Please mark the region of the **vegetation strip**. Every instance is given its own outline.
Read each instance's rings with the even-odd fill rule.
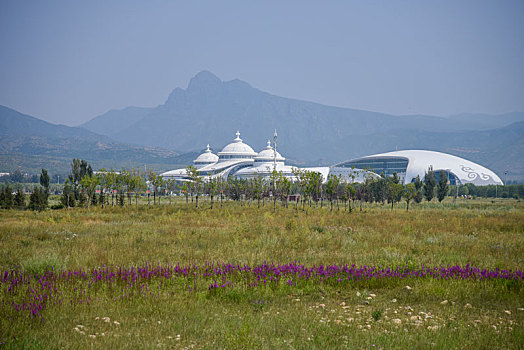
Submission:
[[[43,311],[50,305],[90,304],[96,302],[94,292],[102,287],[110,287],[115,293],[114,301],[126,299],[136,296],[157,296],[161,293],[166,293],[176,284],[187,287],[187,290],[196,292],[203,283],[208,285],[208,291],[221,288],[229,288],[238,285],[242,288],[278,288],[281,283],[291,286],[304,287],[308,284],[317,285],[321,284],[338,285],[350,284],[373,279],[421,279],[425,278],[463,280],[523,280],[522,270],[484,269],[469,265],[463,266],[422,266],[417,269],[401,266],[393,268],[380,268],[375,266],[335,265],[314,265],[310,267],[295,262],[287,264],[266,263],[252,266],[243,264],[207,263],[200,265],[153,265],[149,263],[139,267],[123,267],[105,266],[88,270],[53,271],[49,269],[41,275],[31,275],[20,270],[3,271],[0,282],[3,291],[1,303],[5,313],[7,307],[16,312],[12,315],[39,318],[43,323],[44,319]],[[158,288],[150,289],[152,283]],[[68,301],[64,295],[71,295]]]

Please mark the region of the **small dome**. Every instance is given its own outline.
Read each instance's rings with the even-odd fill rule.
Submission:
[[[206,151],[197,157],[194,161],[195,164],[212,164],[217,162],[219,158],[219,157],[211,152],[209,144],[208,143]]]
[[[273,162],[275,159],[275,152],[272,146],[271,147],[271,143],[268,139],[266,148],[263,150],[254,158],[256,162]],[[276,154],[276,161],[278,162],[282,162],[286,159],[285,158],[281,156],[277,151]]]
[[[242,139],[240,139],[240,134],[237,130],[236,137],[231,144],[226,145],[218,155],[220,159],[224,159],[247,158],[252,158],[258,154],[248,145],[242,142]]]

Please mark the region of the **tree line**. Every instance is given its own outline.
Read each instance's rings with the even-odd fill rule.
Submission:
[[[286,208],[292,205],[297,210],[307,211],[308,208],[329,206],[330,211],[343,209],[351,212],[356,208],[362,209],[363,203],[374,203],[389,204],[392,210],[397,202],[406,201],[406,211],[413,202],[420,203],[424,200],[430,202],[436,197],[439,203],[451,192],[446,172],[440,171],[438,178],[430,166],[422,179],[417,176],[412,183],[404,185],[396,173],[391,176],[368,177],[363,183],[356,183],[354,179],[330,174],[325,182],[321,173],[294,168],[292,180],[280,172],[273,171],[267,176],[259,175],[249,179],[227,178],[204,178],[193,165],[186,168],[187,181],[177,182],[173,179],[167,179],[150,171],[140,171],[135,169],[118,171],[102,169],[95,172],[85,160],[73,159],[71,166],[71,172],[64,184],[59,205],[55,205],[53,209],[74,207],[138,205],[139,197],[147,196],[147,204],[160,204],[161,198],[168,197],[169,205],[173,203],[171,194],[176,193],[184,196],[186,203],[192,202],[197,208],[201,206],[201,197],[208,199],[211,208],[218,204],[221,208],[224,201],[238,201],[241,206],[254,204],[260,207],[271,203],[275,212],[278,204]],[[41,186],[34,186],[27,205],[25,193],[19,188],[15,191],[7,184],[0,192],[0,208],[27,208],[35,210],[43,210],[48,206],[49,190],[49,176],[45,168],[39,178]],[[489,186],[481,187],[467,184],[450,193],[455,196],[461,195],[465,192],[471,193],[480,192],[480,189],[489,190]]]

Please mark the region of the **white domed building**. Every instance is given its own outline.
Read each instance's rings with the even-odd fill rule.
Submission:
[[[206,147],[206,151],[197,157],[194,161],[195,167],[198,169],[208,165],[214,164],[219,161],[219,157],[213,153],[210,149],[209,143]]]
[[[208,146],[205,152],[197,157],[194,162],[199,174],[207,180],[218,177],[226,178],[240,169],[252,166],[254,162],[254,158],[258,155],[249,145],[245,144],[240,137],[240,133],[237,131],[235,140],[227,145],[216,155],[212,153]],[[185,168],[168,171],[160,175],[163,177],[180,181],[189,181]]]
[[[240,133],[237,131],[235,140],[227,145],[216,155],[211,152],[208,145],[206,151],[197,157],[194,161],[195,166],[200,174],[206,181],[215,178],[221,178],[225,179],[232,177],[239,179],[250,179],[259,176],[268,177],[275,170],[294,180],[294,176],[293,172],[296,167],[285,164],[285,158],[279,153],[274,150],[269,140],[266,147],[259,153],[256,152],[240,138]],[[160,175],[163,177],[180,181],[189,181],[185,168],[168,171]],[[302,170],[312,171],[321,173],[325,182],[329,173],[329,167],[318,167],[314,168],[303,168]]]

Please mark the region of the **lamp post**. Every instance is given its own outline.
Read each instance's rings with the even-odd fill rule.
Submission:
[[[276,171],[276,165],[277,149],[277,132],[275,128],[274,137],[274,171]]]
[[[274,212],[276,212],[276,187],[277,177],[276,166],[277,146],[277,132],[275,128],[274,137],[274,169],[273,176],[274,174],[273,183],[273,192]]]
[[[275,177],[273,183],[273,190],[274,188],[273,195],[277,194],[276,193],[276,165],[277,147],[277,132],[275,128],[274,137],[274,165],[274,171]]]

